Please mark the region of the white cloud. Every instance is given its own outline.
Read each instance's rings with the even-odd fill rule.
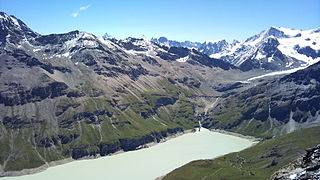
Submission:
[[[80,12],[86,10],[92,6],[90,4],[85,6],[80,7],[77,11],[71,14],[72,16],[72,17],[76,18],[79,14]]]
[[[79,14],[77,11],[76,13],[72,13],[73,18],[74,17],[77,17]]]
[[[90,5],[80,7],[79,10],[80,11],[82,11],[87,9],[92,5],[88,4]]]

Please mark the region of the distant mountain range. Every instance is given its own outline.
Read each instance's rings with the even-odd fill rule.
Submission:
[[[181,42],[170,40],[164,37],[156,38],[152,38],[152,41],[162,45],[193,48],[214,58],[221,59],[234,65],[245,71],[254,69],[279,70],[291,69],[312,64],[320,60],[320,29],[305,30],[305,31],[300,30],[274,27],[270,27],[260,33],[249,38],[242,42],[235,41],[230,44],[224,40],[206,41],[204,43],[185,41],[186,42]]]
[[[158,38],[153,38],[150,40],[158,44],[163,45],[170,47],[174,46],[177,47],[181,47],[192,48],[196,49],[205,54],[210,55],[222,52],[226,49],[233,46],[238,43],[240,43],[236,40],[234,40],[232,44],[230,44],[225,40],[209,40],[202,43],[198,42],[194,42],[188,41],[181,42],[173,40],[169,40],[165,37],[162,37]]]

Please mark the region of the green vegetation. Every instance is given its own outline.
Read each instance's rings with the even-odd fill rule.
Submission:
[[[0,140],[0,145],[1,143],[0,150],[0,164],[3,164],[8,156],[9,156],[10,152],[10,138],[6,135],[4,136],[2,136]]]
[[[250,89],[241,93],[227,98],[223,100],[213,112],[209,112],[211,121],[207,123],[209,123],[210,128],[224,129],[230,131],[246,135],[257,137],[265,138],[273,136],[273,133],[271,127],[272,122],[269,121],[269,98],[266,96],[264,94],[268,87],[262,85]]]
[[[190,180],[201,179],[205,180],[232,179],[242,180],[257,179],[257,180],[264,179],[268,179],[274,172],[296,159],[304,153],[306,149],[314,146],[319,143],[320,135],[320,127],[314,127],[312,128],[304,129],[272,139],[266,140],[259,143],[257,145],[240,152],[232,153],[216,159],[210,160],[200,160],[191,162],[173,171],[164,177],[164,180]]]
[[[43,162],[35,150],[33,149],[32,144],[26,142],[30,141],[30,136],[24,136],[24,133],[19,132],[15,134],[14,142],[15,142],[12,146],[12,151],[10,151],[15,153],[10,155],[12,155],[8,160],[4,170],[6,171],[10,170],[14,171],[21,170],[27,168],[33,168],[41,166],[41,165],[45,163]]]
[[[195,116],[195,103],[186,97],[199,93],[196,88],[188,88],[168,82],[168,80],[164,79],[157,82],[162,89],[152,89],[151,86],[149,91],[139,91],[127,84],[121,91],[118,89],[117,96],[111,97],[103,96],[101,92],[87,85],[80,91],[91,97],[85,96],[78,98],[61,98],[55,102],[55,111],[52,112],[57,118],[57,122],[47,121],[37,124],[23,127],[11,140],[10,134],[5,134],[0,139],[0,143],[4,146],[0,146],[0,163],[5,164],[4,168],[6,172],[38,167],[48,162],[59,160],[70,157],[74,149],[80,149],[89,154],[93,155],[100,152],[99,144],[111,144],[116,142],[120,139],[125,139],[140,138],[156,132],[166,131],[169,129],[179,128],[188,129],[194,128],[197,124]],[[41,104],[36,106],[37,118],[40,119],[39,111]],[[25,119],[22,121],[28,125],[30,119]],[[10,147],[11,141],[14,143],[13,149]],[[64,137],[64,143],[61,141]]]

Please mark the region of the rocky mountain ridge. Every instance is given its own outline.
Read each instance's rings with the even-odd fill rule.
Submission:
[[[60,34],[41,35],[33,31],[20,20],[1,12],[0,17],[0,122],[0,175],[9,175],[14,171],[42,166],[48,162],[59,160],[71,157],[75,159],[91,156],[103,156],[121,150],[133,150],[149,142],[157,142],[161,139],[173,134],[182,132],[187,129],[191,129],[198,124],[195,115],[197,110],[201,108],[197,103],[206,92],[212,93],[209,88],[210,82],[201,80],[221,74],[230,74],[230,71],[240,72],[237,68],[230,64],[210,57],[195,50],[174,47],[170,48],[159,45],[144,39],[129,38],[125,40],[106,40],[89,33],[76,31]]]
[[[320,117],[319,115],[320,103],[319,99],[320,95],[319,89],[320,81],[319,77],[320,67],[320,62],[319,62],[304,69],[275,80],[259,80],[262,82],[255,86],[234,94],[226,98],[215,106],[204,121],[202,126],[209,128],[227,129],[227,130],[258,137],[267,137],[289,133],[296,130],[320,125]],[[223,89],[223,91],[232,91],[233,87],[228,89]],[[237,83],[237,86],[241,87],[241,83]]]
[[[237,40],[234,40],[231,44],[227,42],[227,41],[223,39],[219,40],[208,40],[202,43],[198,42],[194,42],[188,41],[181,42],[173,40],[169,40],[165,37],[162,37],[158,38],[153,38],[150,40],[158,44],[163,45],[170,47],[183,47],[193,49],[191,48],[196,49],[202,53],[209,55],[219,53],[230,47],[231,47],[239,43]]]
[[[203,43],[186,41],[185,42],[181,42],[170,40],[164,37],[156,38],[151,39],[156,43],[168,46],[173,46],[193,48],[214,58],[221,59],[238,67],[242,70],[247,71],[254,69],[277,70],[285,70],[313,64],[320,60],[320,51],[319,47],[320,41],[320,29],[304,30],[291,29],[271,26],[267,29],[249,38],[242,42],[234,41],[233,43],[229,43],[224,40],[207,41]]]

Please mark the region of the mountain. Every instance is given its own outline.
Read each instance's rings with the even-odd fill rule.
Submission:
[[[156,43],[145,38],[128,38],[120,40],[106,36],[102,38],[86,32],[75,31],[59,34],[42,35],[35,32],[18,18],[0,12],[0,176],[17,175],[33,172],[32,168],[44,169],[49,166],[49,162],[70,158],[75,159],[104,156],[121,150],[126,151],[138,149],[151,142],[159,142],[169,136],[197,127],[201,120],[204,127],[223,129],[253,136],[267,138],[284,134],[300,129],[319,125],[319,62],[291,75],[270,77],[242,84],[246,79],[265,73],[258,68],[256,71],[242,72],[243,66],[238,67],[220,59],[211,58],[200,49],[164,45]],[[236,42],[231,45],[223,41],[206,41],[206,53],[222,51],[242,45]],[[307,48],[298,51],[316,58],[312,50]],[[276,50],[273,41],[268,39],[266,47]],[[288,35],[278,35],[276,30],[271,37],[279,36],[279,41]],[[316,32],[310,30],[309,34],[316,36]],[[299,66],[304,63],[294,59]],[[257,42],[262,36],[256,36]],[[275,62],[278,56],[273,55]],[[316,47],[310,45],[311,49]]]
[[[208,112],[207,117],[203,118],[203,126],[208,128],[223,129],[244,134],[263,138],[282,135],[296,130],[320,125],[320,118],[319,114],[320,104],[320,62],[319,62],[304,69],[288,75],[276,80],[263,80],[258,84],[250,88],[225,98],[223,101],[218,102],[211,112]],[[223,91],[233,91],[232,88],[220,90]],[[234,87],[241,86],[238,83],[229,87]]]
[[[107,40],[111,40],[115,38],[114,37],[106,33],[103,35],[103,39]]]
[[[199,50],[199,51],[204,53],[208,55],[214,54],[220,52],[221,52],[225,49],[229,47],[231,45],[225,40],[208,40],[201,44],[202,45],[198,48]]]
[[[170,47],[179,47],[192,48],[199,49],[202,44],[203,43],[197,42],[186,41],[182,42],[173,40],[168,40],[167,38],[162,36],[163,37],[157,38],[153,38],[150,40],[158,44],[163,45]]]
[[[202,43],[198,42],[185,41],[183,42],[173,40],[169,40],[165,37],[164,37],[157,38],[153,38],[150,40],[158,44],[170,47],[183,47],[192,49],[192,48],[197,50],[202,53],[209,55],[216,54],[214,53],[219,53],[230,47],[231,47],[238,43],[238,41],[234,40],[235,41],[231,44],[230,44],[225,40],[208,40]]]
[[[124,40],[114,40],[113,42],[124,48],[129,51],[133,54],[144,55],[148,57],[158,57],[164,60],[171,61],[186,62],[192,64],[197,64],[206,66],[211,67],[217,67],[221,68],[225,70],[233,69],[237,69],[237,67],[223,61],[217,59],[211,58],[205,54],[202,53],[196,50],[182,47],[177,47],[175,46],[171,47],[159,45],[151,41],[144,39],[128,38]]]
[[[243,70],[246,71],[254,69],[277,70],[283,70],[295,68],[312,64],[320,60],[320,50],[319,46],[320,42],[320,29],[306,30],[307,31],[283,28],[271,27],[258,34],[253,36],[242,42],[234,46],[227,48],[220,52],[209,55],[212,57],[222,59],[233,64]]]
[[[274,27],[272,26],[258,34],[251,37],[242,42],[234,41],[233,43],[229,43],[224,40],[216,40],[206,41],[203,43],[186,41],[182,42],[170,40],[164,37],[156,38],[151,39],[153,42],[171,47],[174,46],[192,48],[197,49],[198,51],[208,55],[213,58],[221,59],[234,65],[245,71],[256,69],[273,70],[284,70],[296,68],[303,66],[307,66],[320,60],[320,50],[319,46],[320,42],[320,29],[306,30],[304,31],[300,30]]]
[[[44,168],[48,167],[48,162],[70,158],[77,159],[87,157],[105,156],[120,150],[128,151],[136,149],[149,142],[158,142],[170,135],[182,132],[187,129],[191,129],[198,125],[195,114],[200,107],[200,103],[206,96],[213,96],[220,93],[210,89],[212,78],[230,76],[234,73],[242,73],[238,69],[229,63],[212,58],[194,49],[161,46],[145,39],[128,38],[124,40],[117,40],[113,38],[104,39],[89,33],[76,31],[60,34],[41,35],[33,31],[24,23],[15,17],[0,12],[0,143],[0,176],[15,175],[21,174],[20,170],[40,167]]]
[[[38,36],[38,34],[34,32],[24,23],[20,20],[13,16],[10,16],[2,12],[0,12],[0,30],[1,28],[0,34],[0,38],[1,46],[5,45],[5,43],[12,43],[16,44],[17,43],[21,40],[23,39],[30,38]]]

